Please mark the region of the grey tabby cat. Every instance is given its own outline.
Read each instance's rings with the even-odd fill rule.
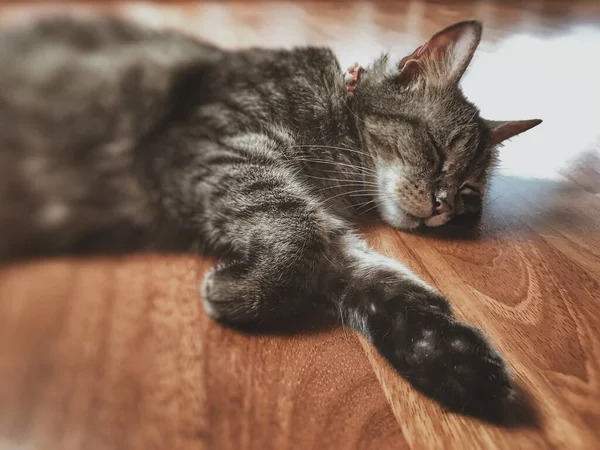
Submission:
[[[444,295],[412,274],[405,266],[370,249],[353,231],[352,221],[369,208],[395,228],[403,229],[442,225],[456,215],[479,211],[497,144],[540,123],[536,121],[492,122],[480,118],[478,109],[463,96],[458,84],[481,38],[481,25],[473,21],[459,23],[441,31],[394,67],[385,55],[364,70],[350,93],[338,62],[330,49],[309,47],[290,50],[249,49],[227,52],[176,32],[151,30],[111,18],[86,22],[53,18],[0,34],[0,259],[6,261],[40,255],[137,250],[183,250],[203,252],[221,261],[203,280],[204,308],[213,319],[232,324],[276,322],[314,307],[337,315],[344,323],[363,334],[417,388],[454,410],[486,416],[511,394],[512,385],[505,363],[480,332],[455,318]]]

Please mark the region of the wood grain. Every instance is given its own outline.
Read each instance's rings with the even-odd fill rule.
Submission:
[[[600,447],[600,108],[600,68],[591,56],[600,46],[600,3],[583,1],[422,1],[399,2],[278,2],[143,3],[13,4],[0,6],[0,22],[15,23],[39,14],[108,12],[157,26],[175,27],[229,48],[249,45],[280,46],[319,44],[332,46],[343,63],[365,62],[385,49],[402,57],[438,29],[457,20],[474,17],[485,21],[484,41],[463,83],[465,91],[489,119],[543,118],[545,123],[502,148],[502,163],[488,195],[485,213],[479,224],[455,224],[431,233],[403,233],[372,223],[363,229],[371,244],[382,252],[403,261],[448,295],[459,315],[485,329],[507,359],[522,390],[523,400],[506,411],[506,426],[491,425],[445,412],[409,387],[364,340],[351,333],[318,323],[278,333],[242,333],[212,323],[199,308],[197,286],[210,261],[180,256],[132,256],[128,258],[42,261],[0,270],[0,448],[23,442],[33,449],[268,448],[490,448],[505,449],[534,448],[588,449]]]
[[[1,316],[0,347],[0,428],[5,439],[46,449],[256,448],[259,442],[261,448],[406,448],[405,442],[355,335],[338,329],[312,329],[299,334],[279,335],[244,334],[218,326],[201,311],[197,293],[198,281],[209,265],[191,258],[174,256],[82,261],[66,260],[36,263],[3,271],[0,281]]]

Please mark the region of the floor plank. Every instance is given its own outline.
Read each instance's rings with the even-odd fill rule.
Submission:
[[[3,270],[0,280],[0,432],[8,441],[31,444],[35,449],[196,448],[406,448],[405,442],[355,334],[337,329],[310,329],[298,334],[244,334],[216,325],[201,311],[196,288],[207,264],[193,258],[172,257],[135,257],[113,260],[43,262]]]
[[[523,429],[507,430],[443,414],[437,406],[423,401],[376,356],[368,345],[363,343],[398,418],[409,417],[410,422],[399,421],[409,442],[417,442],[430,449],[432,438],[437,447],[447,445],[455,449],[466,439],[486,448],[513,448],[532,444],[563,448],[587,448],[600,441],[595,424],[599,423],[598,385],[600,337],[597,331],[599,306],[592,292],[598,292],[598,283],[540,238],[534,239],[512,239],[509,226],[505,231],[506,237],[493,236],[486,238],[484,230],[475,241],[458,240],[432,243],[428,238],[400,234],[388,228],[373,230],[372,242],[375,248],[409,263],[415,271],[430,280],[449,296],[459,315],[483,328],[508,360],[516,378],[532,401],[532,415],[538,423]],[[407,403],[420,413],[404,415]],[[520,412],[508,410],[508,415]]]

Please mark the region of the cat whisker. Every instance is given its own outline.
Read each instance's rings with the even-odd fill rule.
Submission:
[[[342,148],[346,151],[351,152],[349,153],[354,153],[365,156],[371,158],[372,161],[374,156],[367,152],[351,148]]]
[[[373,186],[366,186],[362,183],[344,183],[340,184],[335,184],[328,186],[321,187],[320,190],[331,189],[356,186],[354,187],[360,187],[364,188],[365,191],[374,192],[378,192],[378,189]]]
[[[302,145],[294,145],[289,148],[305,148],[315,150],[320,150],[324,149],[333,150],[339,150],[342,152],[346,152],[355,153],[367,157],[371,157],[373,156],[364,151],[346,147],[342,147],[334,146],[322,145],[304,144]],[[312,153],[308,153],[307,155],[312,155]]]
[[[369,193],[379,193],[379,190],[364,190],[364,192]],[[349,195],[352,196],[358,196],[356,195]]]
[[[360,184],[345,184],[343,185],[337,185],[325,187],[321,189],[320,189],[316,192],[322,193],[325,191],[337,188],[358,187],[362,187],[362,185]],[[366,190],[364,191],[372,194],[376,194],[378,192],[374,190]]]
[[[374,204],[374,205],[366,210],[360,212],[361,215],[363,215],[373,210],[379,206],[379,204],[375,203]]]
[[[370,205],[375,204],[373,200],[370,200],[368,201],[352,205],[344,209],[349,209],[353,208],[356,209],[359,214],[362,214],[361,208],[362,209]]]
[[[320,169],[314,172],[323,173],[329,173],[338,175],[343,176],[352,176],[356,177],[361,180],[366,179],[372,182],[371,177],[375,178],[373,174],[362,172],[357,172],[349,170],[343,170],[339,169],[326,170]]]
[[[363,183],[359,182],[348,182],[350,183],[335,184],[329,185],[331,186],[325,186],[321,188],[324,189],[333,189],[337,188],[355,186],[359,187],[363,187],[365,186]],[[374,188],[373,190],[371,186],[367,186],[369,187],[371,191],[376,191]]]
[[[315,144],[295,144],[290,147],[295,148],[300,148],[304,147],[313,148],[327,148],[331,149],[348,150],[353,150],[348,147],[336,146],[329,145]],[[363,154],[367,155],[367,152]]]
[[[372,200],[368,200],[368,201],[357,203],[356,203],[351,206],[356,207],[358,207],[359,208],[366,205],[370,204],[374,201]]]
[[[364,194],[365,192],[365,191],[361,189],[362,190],[358,190],[347,192],[343,192],[335,195],[326,199],[325,202],[328,202],[332,200],[341,196],[346,195],[355,194],[360,192]],[[366,194],[364,195],[368,195],[370,194]]]
[[[376,177],[376,173],[363,170],[357,167],[353,167],[348,165],[349,166],[344,166],[345,168],[336,167],[335,169],[326,170],[322,169],[318,169],[318,172],[331,173],[346,174],[355,175],[363,177],[369,177],[374,178]],[[335,167],[335,163],[331,165]],[[348,170],[350,169],[356,169],[354,170]]]
[[[291,148],[310,148],[317,149],[322,148],[338,150],[346,151],[358,154],[372,158],[371,154],[367,152],[351,148],[345,147],[325,145],[299,144],[301,145],[292,145]]]
[[[353,180],[335,178],[321,177],[314,176],[310,175],[305,175],[305,177],[313,179],[321,180],[326,181],[333,181],[345,183],[348,182],[353,182]],[[377,183],[368,181],[355,181],[362,185],[376,187],[380,186]]]
[[[348,167],[359,170],[359,171],[364,172],[370,173],[376,176],[377,172],[370,168],[355,165],[341,162],[315,158],[299,157],[293,157],[297,161],[302,161],[333,165],[338,166]]]
[[[365,177],[369,176],[370,174],[349,171],[331,170],[319,170],[320,173],[329,173],[339,175],[354,175],[358,176]],[[363,179],[362,177],[361,180]]]
[[[347,208],[345,209],[355,208],[357,212],[358,215],[363,215],[373,210],[379,206],[380,206],[380,204],[375,197],[373,199],[368,201],[353,205],[351,205]],[[362,211],[360,210],[370,205],[372,206]]]
[[[336,167],[335,169],[325,170],[321,169],[317,170],[320,172],[337,173],[341,174],[346,173],[354,175],[360,175],[366,177],[371,177],[375,178],[377,175],[376,173],[360,167],[352,166],[348,164],[337,164],[333,163],[329,165]],[[319,164],[328,164],[322,161],[309,160],[304,159],[298,161],[302,161],[313,162]],[[343,168],[336,166],[341,166],[345,168]],[[352,169],[354,170],[347,170]]]
[[[360,122],[365,123],[364,120],[365,119],[360,118],[348,105],[345,101],[344,104],[344,105],[349,112]]]
[[[334,189],[338,189],[349,188],[353,187],[360,188],[365,192],[373,193],[374,194],[379,192],[377,188],[369,186],[365,186],[359,183],[349,183],[345,184],[340,184],[332,185],[328,186],[318,187],[317,191],[322,191]]]

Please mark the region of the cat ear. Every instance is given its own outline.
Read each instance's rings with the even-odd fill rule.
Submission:
[[[498,121],[484,120],[484,121],[491,131],[493,145],[496,145],[519,134],[524,132],[542,123],[542,120],[538,119],[531,119],[533,120],[511,121]]]
[[[480,22],[474,21],[463,21],[455,24],[437,33],[424,44],[418,48],[410,55],[403,58],[399,65],[399,79],[403,82],[411,81],[420,76],[424,76],[428,80],[444,83],[458,83],[470,62],[481,38],[482,26]]]

